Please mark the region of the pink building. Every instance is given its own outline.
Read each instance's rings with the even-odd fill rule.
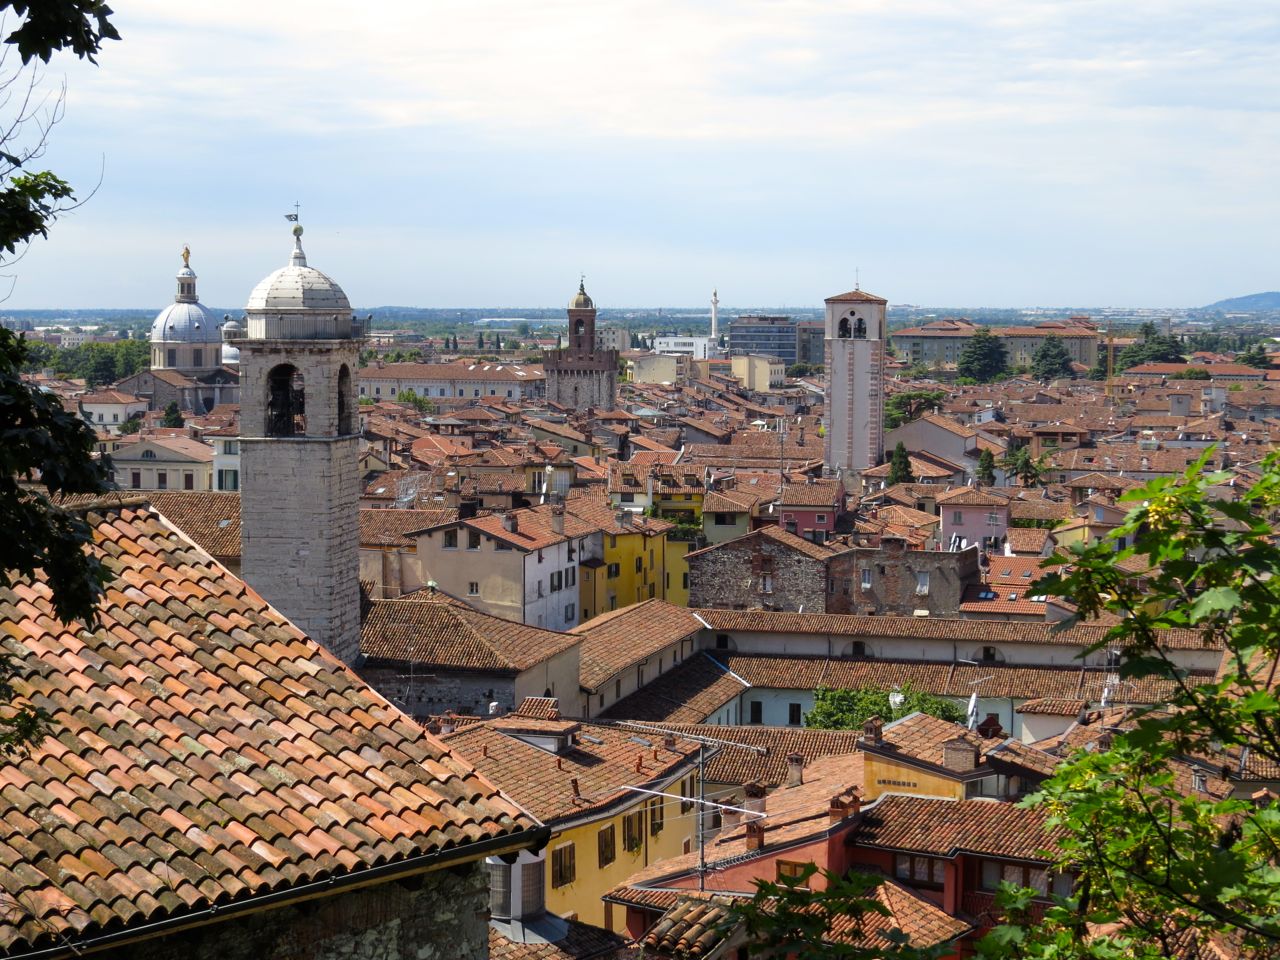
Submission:
[[[971,487],[963,487],[939,495],[936,499],[942,530],[942,543],[945,549],[955,550],[976,544],[985,552],[1002,552],[1009,525],[1008,498],[992,492]]]
[[[779,508],[781,526],[786,531],[821,544],[834,535],[837,519],[844,508],[845,490],[841,480],[812,480],[804,483],[793,483],[784,488]]]

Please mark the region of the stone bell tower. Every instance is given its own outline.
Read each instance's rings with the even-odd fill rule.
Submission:
[[[616,404],[616,390],[618,371],[618,351],[597,349],[595,331],[597,312],[591,297],[585,292],[584,281],[580,281],[579,290],[570,301],[568,307],[568,345],[561,350],[549,352],[544,364],[548,401],[578,410],[593,408],[600,411],[612,410]]]
[[[301,244],[302,226],[293,226],[294,247],[287,265],[266,277],[253,290],[246,305],[245,330],[233,321],[224,326],[224,338],[239,349],[241,385],[242,577],[308,635],[350,664],[359,654],[360,610],[358,575],[359,421],[354,379],[363,332],[342,289],[324,273],[308,266]]]
[[[886,299],[856,289],[825,299],[826,430],[825,463],[830,471],[843,477],[879,465],[883,456],[883,415]]]

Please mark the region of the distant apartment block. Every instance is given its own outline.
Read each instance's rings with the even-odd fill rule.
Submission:
[[[788,366],[797,362],[798,348],[797,323],[789,316],[749,315],[736,318],[729,325],[729,348],[731,355],[759,355],[776,357]]]

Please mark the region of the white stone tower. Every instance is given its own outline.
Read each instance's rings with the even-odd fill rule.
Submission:
[[[826,428],[825,461],[828,470],[842,476],[857,473],[880,464],[883,454],[884,340],[887,300],[857,289],[825,299]]]
[[[585,290],[584,281],[580,281],[580,288],[568,304],[569,335],[567,347],[549,353],[544,363],[548,401],[577,410],[595,409],[601,411],[612,410],[616,404],[616,388],[618,372],[618,352],[614,350],[598,350],[596,346],[595,327],[597,312],[592,300]]]
[[[350,664],[359,654],[360,608],[358,575],[359,421],[354,379],[363,333],[341,288],[325,274],[308,266],[301,244],[302,227],[294,226],[294,246],[288,265],[265,278],[252,290],[246,309],[247,331],[232,321],[224,327],[225,337],[239,349],[241,381],[242,537],[242,577],[272,604],[331,652]]]
[[[718,347],[718,307],[719,303],[718,294],[718,290],[713,289],[713,295],[711,301],[710,337],[712,342],[711,347]]]

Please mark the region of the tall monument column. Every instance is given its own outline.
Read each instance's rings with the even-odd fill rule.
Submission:
[[[351,664],[359,654],[360,616],[358,571],[359,421],[354,379],[363,331],[355,321],[346,295],[332,279],[308,265],[301,243],[302,226],[293,227],[294,245],[288,265],[264,278],[252,291],[246,309],[247,330],[232,322],[224,327],[224,337],[239,349],[241,385],[240,437],[242,468],[242,576],[256,591],[331,653]]]
[[[880,463],[883,456],[883,421],[886,300],[856,289],[825,299],[826,432],[825,445],[825,464],[830,471],[843,476],[859,473]]]

